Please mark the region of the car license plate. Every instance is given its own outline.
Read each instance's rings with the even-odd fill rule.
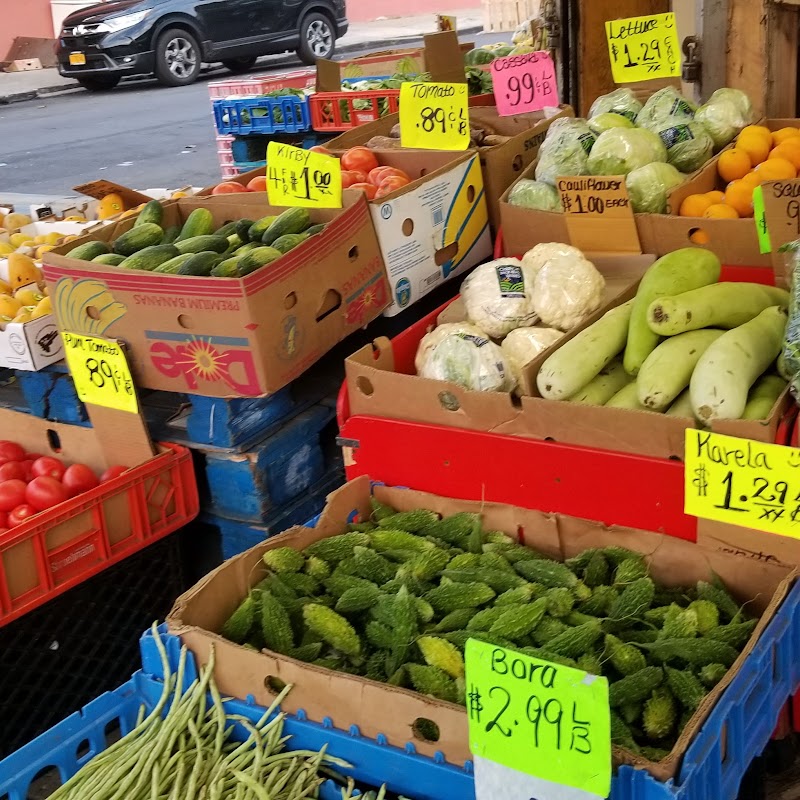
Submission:
[[[75,52],[69,54],[69,64],[75,66],[79,66],[86,65],[86,58],[85,53]]]

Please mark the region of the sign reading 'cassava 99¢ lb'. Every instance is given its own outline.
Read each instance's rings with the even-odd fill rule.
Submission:
[[[559,105],[555,66],[550,54],[544,51],[498,58],[491,62],[491,71],[497,108],[499,116],[507,116],[536,111]]]
[[[606,32],[614,83],[627,83],[676,77],[681,75],[680,51],[675,14],[671,13],[606,21]]]
[[[468,102],[468,89],[466,83],[403,83],[401,87],[399,113],[402,146],[408,148],[450,150],[459,151],[468,149],[470,141]]]

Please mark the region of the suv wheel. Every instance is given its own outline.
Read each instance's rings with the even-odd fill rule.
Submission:
[[[240,73],[244,73],[250,70],[255,64],[258,58],[254,56],[252,57],[244,57],[222,61],[223,66],[231,72],[236,74]]]
[[[305,16],[301,22],[300,29],[300,45],[297,51],[298,56],[305,64],[312,65],[319,59],[330,58],[334,53],[336,38],[335,29],[329,18],[320,13],[314,12]]]
[[[120,76],[98,76],[94,77],[85,77],[77,79],[79,84],[85,89],[92,92],[110,90],[116,87],[120,81]]]
[[[159,36],[155,51],[155,76],[162,83],[169,86],[179,86],[191,84],[196,80],[200,72],[201,64],[201,52],[198,42],[192,34],[182,29],[175,28],[166,30]]]

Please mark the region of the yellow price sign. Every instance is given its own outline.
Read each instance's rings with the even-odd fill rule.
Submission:
[[[117,341],[80,334],[64,332],[62,336],[66,360],[72,376],[78,396],[83,402],[138,414],[138,403],[133,380],[124,350]]]
[[[319,208],[342,208],[342,190],[341,163],[336,157],[270,141],[267,150],[267,191],[270,204],[278,206]]]
[[[800,449],[742,439],[709,432],[691,429],[686,431],[685,458],[685,513],[698,517],[746,527],[793,538],[800,538]]]
[[[613,78],[617,84],[677,77],[681,76],[680,50],[675,13],[670,13],[608,21],[605,24]]]
[[[400,102],[399,111],[402,146],[409,148],[459,151],[469,149],[470,135],[467,85],[459,83],[402,83],[400,91]]]

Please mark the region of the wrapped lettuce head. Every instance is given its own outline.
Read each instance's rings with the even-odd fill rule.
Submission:
[[[667,87],[654,93],[646,102],[639,114],[636,121],[637,125],[654,131],[658,131],[668,127],[690,121],[694,118],[697,107],[693,102],[687,99],[672,87]]]
[[[555,186],[558,177],[576,176],[589,174],[587,165],[588,157],[595,143],[595,136],[584,119],[570,118],[559,118],[552,123],[540,150],[535,175],[535,179]]]
[[[628,88],[619,88],[609,93],[602,95],[595,100],[590,109],[589,116],[590,120],[599,116],[610,113],[622,116],[635,123],[643,105],[636,97],[633,91]]]
[[[752,106],[749,98],[745,93],[735,89],[724,88],[715,91],[706,103],[698,108],[695,117],[695,121],[703,124],[713,140],[716,149],[720,150],[732,141],[744,127],[753,123],[754,117]]]
[[[593,133],[598,136],[607,130],[615,128],[632,128],[636,126],[626,117],[613,113],[608,112],[588,119],[587,122]]]
[[[547,183],[523,178],[518,181],[509,194],[508,201],[510,205],[551,212],[562,212],[559,191],[553,186]]]
[[[492,342],[482,330],[467,323],[447,323],[438,327],[422,338],[415,360],[418,375],[424,378],[452,382],[470,391],[512,391],[516,385],[516,381],[500,347]]]
[[[689,174],[700,168],[712,157],[714,150],[714,141],[703,124],[693,121],[671,126],[660,130],[659,135],[667,149],[667,161],[680,171]]]
[[[626,175],[634,170],[651,163],[667,161],[667,151],[660,137],[651,131],[638,128],[628,129],[617,128],[604,132],[597,140],[588,159],[588,170],[591,175]]]
[[[522,372],[525,366],[532,361],[557,342],[564,336],[563,332],[552,328],[538,327],[526,327],[516,329],[510,333],[501,344],[501,348],[518,386],[522,384]]]
[[[667,210],[667,200],[669,192],[685,180],[685,176],[669,163],[656,162],[644,166],[630,172],[625,180],[633,211],[639,213],[664,214]]]

